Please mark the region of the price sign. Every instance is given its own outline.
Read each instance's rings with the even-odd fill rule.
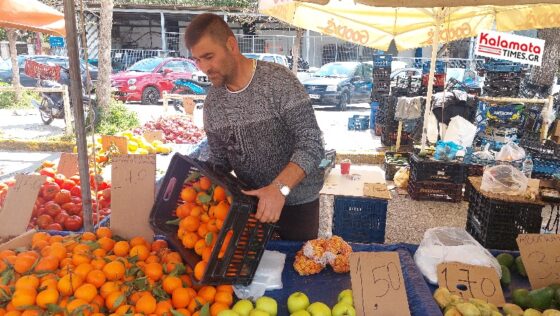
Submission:
[[[62,153],[58,164],[57,171],[58,173],[62,174],[66,177],[68,178],[77,174],[78,172],[78,156],[77,154],[69,153]]]
[[[155,130],[153,131],[148,131],[144,132],[143,137],[150,143],[151,143],[155,140],[163,141],[164,137],[163,131],[159,130]]]
[[[112,178],[111,197],[111,227],[116,235],[126,238],[131,238],[135,236],[141,236],[150,242],[153,238],[153,232],[149,224],[149,216],[154,203],[155,195],[155,187],[156,159],[155,155],[120,155],[113,158],[111,180]]]
[[[362,316],[374,315],[391,316],[405,316],[410,315],[410,313],[403,276],[401,268],[399,256],[397,252],[357,252],[350,255],[350,272],[354,299],[354,303],[357,315]]]
[[[438,275],[438,286],[447,288],[452,293],[460,296],[466,299],[471,298],[481,299],[501,307],[505,302],[504,295],[497,272],[492,268],[488,267],[465,264],[457,262],[446,262],[438,265],[437,269]]]
[[[556,234],[520,234],[516,239],[529,280],[533,289],[541,288],[556,283],[560,283],[560,235]]]
[[[45,177],[38,175],[16,175],[15,177],[16,181],[15,186],[9,189],[6,198],[4,206],[0,212],[0,236],[2,237],[17,236],[25,232],[31,217],[34,205],[38,195],[41,186],[45,181]]]
[[[115,145],[118,149],[120,154],[127,154],[128,152],[128,140],[126,137],[116,136],[103,135],[102,138],[102,148],[105,152],[109,149],[111,145]]]

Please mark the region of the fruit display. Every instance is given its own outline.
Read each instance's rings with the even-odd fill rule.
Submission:
[[[225,189],[217,185],[212,183],[210,179],[199,174],[194,174],[194,176],[189,177],[185,183],[180,195],[179,204],[175,211],[177,218],[175,222],[178,226],[177,235],[185,248],[193,250],[201,259],[194,268],[194,276],[196,280],[201,281],[203,276],[214,247],[215,247],[218,235],[230,210],[231,198],[227,194]],[[229,230],[226,235],[224,241],[220,246],[218,259],[222,258],[233,234],[233,230]]]
[[[349,257],[352,250],[351,246],[340,237],[338,236],[334,236],[328,239],[317,239],[308,241],[303,245],[302,249],[297,252],[293,266],[296,271],[301,275],[310,275],[320,273],[327,265],[327,264],[331,266],[334,272],[341,273],[346,273],[350,271]]]
[[[29,248],[0,251],[0,315],[20,316],[43,315],[77,315],[91,316],[114,315],[204,315],[215,316],[231,307],[233,300],[233,289],[231,285],[193,287],[191,277],[186,270],[179,254],[169,249],[165,240],[156,240],[150,243],[140,236],[127,240],[114,236],[109,228],[101,227],[95,233],[87,232],[79,235],[53,236],[43,232],[34,234]]]
[[[164,143],[187,144],[197,144],[206,137],[204,131],[195,125],[190,117],[182,115],[172,115],[170,116],[163,116],[155,120],[146,122],[142,127],[134,129],[134,135],[141,135],[147,131],[154,131],[159,130],[163,132],[164,136]]]

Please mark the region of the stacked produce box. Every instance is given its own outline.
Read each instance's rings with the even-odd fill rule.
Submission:
[[[520,64],[518,63],[508,61],[489,59],[484,64],[480,72],[485,73],[484,90],[484,95],[492,97],[517,97],[519,94],[521,80],[523,76],[523,70]]]
[[[382,101],[390,95],[390,79],[391,69],[392,55],[376,54],[373,59],[373,84],[371,96],[372,103],[371,117],[370,126],[375,126],[375,134],[380,137],[384,122],[385,102]]]
[[[445,86],[446,79],[445,68],[445,64],[441,61],[436,61],[436,64],[434,76],[433,92],[440,92],[444,90]],[[422,65],[422,90],[427,91],[428,84],[429,80],[429,75],[431,64],[429,60]]]

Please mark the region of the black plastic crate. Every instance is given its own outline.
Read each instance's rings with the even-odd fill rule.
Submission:
[[[413,200],[428,200],[433,201],[433,200],[449,202],[460,202],[462,199],[463,183],[458,184],[432,181],[418,181],[412,178],[409,181],[407,189],[408,193]]]
[[[165,236],[169,243],[178,251],[185,262],[193,268],[202,259],[191,249],[186,249],[177,236],[178,225],[169,224],[168,221],[176,219],[175,210],[181,202],[180,193],[186,180],[197,174],[201,174],[209,178],[212,182],[224,188],[233,198],[229,212],[217,237],[216,245],[208,262],[201,284],[215,285],[222,284],[238,284],[247,285],[251,283],[267,243],[270,239],[274,228],[272,225],[260,223],[254,216],[257,206],[256,198],[245,195],[240,191],[247,188],[230,174],[226,174],[216,170],[207,164],[176,153],[173,157],[168,168],[150,215],[150,223],[156,234]],[[222,258],[217,258],[228,231],[234,231]]]
[[[402,167],[410,166],[409,165],[409,161],[410,153],[406,152],[385,152],[384,166],[385,172],[385,179],[388,180],[393,180],[394,176],[398,170]],[[401,163],[396,163],[392,162],[387,158],[394,157],[396,156],[394,155],[398,155],[402,157],[406,160]]]
[[[379,68],[373,69],[373,79],[376,80],[390,80],[391,69],[388,67],[384,67],[386,68]]]
[[[469,193],[468,198],[469,204],[467,216],[466,230],[470,234],[483,246],[490,249],[517,250],[518,248],[516,241],[518,234],[531,233],[540,233],[542,219],[541,212],[544,205],[515,202],[508,202],[487,197],[480,192],[472,185],[471,181],[467,181],[467,184]]]
[[[376,54],[374,55],[373,56],[373,65],[374,69],[377,68],[382,68],[391,67],[393,56],[389,54]]]
[[[397,140],[398,136],[397,126],[393,124],[385,124],[381,130],[381,137],[380,142],[385,146],[391,146],[396,145]],[[412,139],[411,139],[409,134],[403,130],[401,133],[401,140],[400,145],[408,145],[412,143]]]
[[[388,201],[379,199],[354,197],[339,196],[335,196],[333,222],[333,234],[341,237],[345,240],[351,242],[376,243],[384,243],[385,239],[385,233],[387,209]]]
[[[348,118],[348,130],[364,130],[369,129],[369,119],[370,119],[368,115],[355,115],[353,116]]]
[[[446,162],[448,161],[439,161],[428,158],[421,158],[416,154],[412,154],[410,161],[410,178],[419,181],[429,181],[449,183],[460,184],[464,183],[464,176],[465,172],[463,163],[458,161]]]

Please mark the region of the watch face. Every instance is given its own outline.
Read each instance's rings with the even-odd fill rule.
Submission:
[[[287,186],[283,186],[280,190],[283,195],[286,196],[290,193],[290,188]]]

